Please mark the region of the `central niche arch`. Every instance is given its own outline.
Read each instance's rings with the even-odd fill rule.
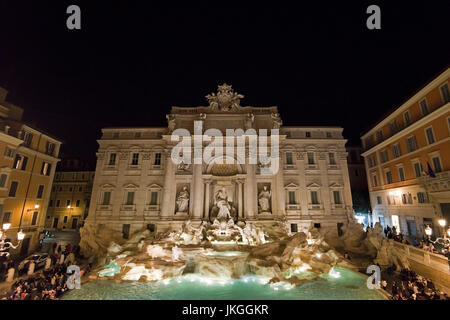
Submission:
[[[226,156],[221,156],[212,159],[208,164],[206,169],[206,173],[215,176],[233,176],[242,173],[242,169],[241,165],[237,161],[237,160],[232,157]],[[227,163],[227,159],[230,162],[234,162],[232,163]]]

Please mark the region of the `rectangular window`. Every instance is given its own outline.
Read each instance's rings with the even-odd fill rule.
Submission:
[[[16,194],[18,187],[18,182],[16,181],[12,181],[10,187],[9,193],[9,197],[15,197],[16,195]]]
[[[376,164],[375,156],[371,156],[368,158],[369,162],[369,167],[374,167]]]
[[[407,195],[406,194],[402,194],[402,202],[403,204],[407,204]]]
[[[41,171],[41,175],[44,175],[49,176],[50,174],[51,168],[51,164],[46,162],[43,162],[42,164]]]
[[[335,155],[334,153],[329,153],[329,161],[330,165],[334,165],[336,164]]]
[[[3,218],[2,222],[3,224],[6,223],[10,223],[11,221],[11,212],[5,212]]]
[[[0,177],[0,188],[4,188],[6,186],[7,176],[8,178],[7,174],[1,174]]]
[[[378,186],[377,177],[376,175],[373,175],[373,187],[377,187]]]
[[[296,204],[295,195],[295,191],[289,191],[288,196],[289,194],[289,204]]]
[[[68,216],[64,216],[63,221],[63,223],[67,223],[68,219]]]
[[[400,181],[405,181],[405,176],[403,167],[399,167],[398,170]]]
[[[115,165],[116,161],[116,153],[111,153],[109,157],[109,160],[108,165],[113,166]]]
[[[53,199],[50,199],[49,202],[49,207],[53,207]]]
[[[292,223],[291,226],[291,232],[295,233],[293,232],[298,232],[298,225],[294,223]]]
[[[158,193],[159,192],[151,192],[150,203],[150,205],[157,205]]]
[[[392,147],[392,151],[394,158],[397,158],[401,156],[401,151],[400,146],[398,143],[396,144]]]
[[[27,160],[28,162],[28,157],[22,155],[16,154],[15,161],[14,159],[14,164],[13,168],[20,170],[26,170]]]
[[[80,205],[80,200],[76,200],[76,207],[79,207]]]
[[[134,203],[134,198],[135,192],[131,191],[129,191],[128,193],[127,191],[127,196],[126,205],[133,205]]]
[[[123,224],[122,231],[122,233],[123,239],[128,239],[130,234],[130,224]]]
[[[36,225],[38,216],[38,211],[34,211],[33,213],[31,225]]]
[[[388,161],[388,159],[387,150],[384,150],[380,152],[380,154],[381,162],[384,163]]]
[[[390,171],[386,171],[386,176],[387,184],[391,184],[392,182],[392,175]]]
[[[415,164],[414,162],[414,169],[416,177],[421,177],[423,169],[423,168],[420,162],[416,162]]]
[[[313,165],[315,163],[314,160],[314,153],[310,152],[308,152],[307,155],[308,159],[308,163],[309,165]]]
[[[157,153],[155,154],[154,165],[156,166],[160,166],[161,164],[161,153]]]
[[[293,163],[292,153],[291,152],[287,152],[286,155],[286,164],[290,165],[294,164]]]
[[[312,204],[319,204],[317,191],[311,191],[311,200]]]
[[[432,127],[430,127],[425,130],[427,138],[428,144],[433,144],[435,141],[435,139]]]
[[[4,156],[6,157],[13,158],[15,154],[15,151],[12,149],[8,147],[6,147],[4,152]]]
[[[408,126],[412,123],[411,122],[409,111],[407,111],[404,113],[404,117],[405,125]]]
[[[425,192],[418,192],[417,194],[417,198],[419,203],[427,203],[428,201],[427,196]]]
[[[337,204],[341,204],[341,200],[340,193],[339,191],[333,191],[334,203]]]
[[[417,143],[415,135],[410,137],[406,139],[408,140],[406,140],[408,152],[412,152],[416,150],[417,150]]]
[[[332,138],[332,136],[331,132],[326,132],[326,137],[328,138]]]
[[[377,200],[377,204],[380,205],[382,204],[382,200],[381,196],[377,196],[376,198]]]
[[[134,165],[138,165],[139,161],[139,153],[133,153],[132,156],[132,163],[130,164]]]
[[[33,134],[32,134],[28,132],[24,131],[23,136],[24,143],[23,143],[26,147],[30,147],[32,142]]]
[[[55,145],[56,144],[47,141],[46,145],[46,149],[45,153],[52,156],[54,155]]]
[[[107,191],[106,190],[103,194],[103,198],[102,205],[108,205],[110,204],[111,192]]]
[[[429,114],[429,110],[428,105],[426,99],[422,99],[424,100],[421,100],[419,104],[420,104],[420,106],[423,116],[425,116]]]
[[[437,173],[442,171],[442,169],[440,159],[439,157],[433,157],[432,160],[434,168],[434,171]]]
[[[395,119],[394,121],[389,124],[390,128],[390,131],[391,135],[395,134],[397,131],[397,124]]]
[[[311,132],[306,132],[306,134],[305,134],[307,138],[310,138],[311,136]]]
[[[440,91],[442,96],[442,99],[444,104],[450,101],[450,93],[449,86],[450,85],[446,84],[440,87]]]
[[[44,187],[44,185],[39,185],[37,193],[37,199],[42,199],[43,195]]]
[[[382,130],[380,130],[376,132],[377,140],[379,142],[383,141],[383,134]]]
[[[72,200],[66,200],[66,207],[70,207],[71,201]]]
[[[56,203],[56,207],[60,207],[60,200],[57,200]]]

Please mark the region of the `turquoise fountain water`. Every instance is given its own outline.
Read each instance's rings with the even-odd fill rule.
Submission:
[[[74,289],[64,295],[64,299],[69,300],[193,300],[317,300],[382,300],[386,298],[378,291],[367,289],[366,278],[357,273],[345,268],[335,267],[333,273],[321,276],[325,281],[313,281],[297,287],[285,282],[273,284],[268,284],[269,279],[262,277],[247,275],[237,279],[227,279],[207,278],[194,274],[188,274],[180,277],[145,283],[140,282],[116,283],[112,281],[100,281],[92,282],[82,285],[81,289]]]

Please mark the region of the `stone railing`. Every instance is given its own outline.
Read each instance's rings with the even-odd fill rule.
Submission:
[[[403,244],[399,242],[392,240],[388,240],[393,242],[395,247],[400,250],[405,254],[407,258],[411,260],[422,264],[432,269],[445,273],[450,276],[450,269],[447,257],[420,249],[410,245]]]

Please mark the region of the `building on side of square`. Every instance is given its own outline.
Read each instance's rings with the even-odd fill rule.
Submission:
[[[428,225],[434,229],[433,235],[440,235],[443,231],[438,224],[438,220],[444,217],[450,222],[450,89],[449,85],[450,73],[450,68],[448,68],[435,78],[363,135],[361,138],[364,150],[365,163],[370,194],[370,199],[375,222],[381,222],[383,226],[396,226],[397,230],[405,235],[421,238],[424,234],[424,228]]]
[[[79,159],[69,158],[59,162],[56,171],[51,194],[45,223],[46,229],[59,230],[78,230],[83,224],[88,214],[94,176],[95,172],[90,169],[87,163]]]
[[[84,225],[92,224],[98,228],[109,227],[120,233],[126,238],[132,233],[143,228],[160,231],[175,229],[189,219],[193,224],[212,219],[217,214],[221,199],[227,199],[232,214],[236,220],[262,224],[279,220],[286,221],[294,233],[313,226],[327,229],[334,233],[353,216],[352,202],[343,129],[339,127],[291,127],[283,126],[277,107],[241,107],[239,99],[244,97],[236,93],[227,84],[218,87],[218,92],[207,96],[210,106],[186,107],[172,107],[167,127],[133,128],[103,128],[97,155],[97,161],[89,214]],[[173,163],[171,156],[172,150],[180,142],[171,140],[172,131],[185,128],[193,135],[195,121],[201,124],[203,134],[211,129],[218,129],[224,136],[227,129],[255,130],[260,135],[260,129],[279,129],[279,170],[268,175],[263,173],[265,166],[260,162],[249,164],[249,149],[246,143],[244,161],[236,162],[236,157],[224,163]],[[210,143],[203,141],[203,149]]]
[[[38,249],[43,236],[45,217],[56,166],[59,160],[58,156],[61,142],[43,131],[23,122],[23,109],[5,100],[8,92],[0,87],[0,158],[0,206],[0,229],[7,223],[10,228],[3,234],[3,238],[17,247],[16,249],[9,248],[9,253],[13,256],[24,256]],[[24,234],[24,238],[19,244],[17,235],[21,230]]]

